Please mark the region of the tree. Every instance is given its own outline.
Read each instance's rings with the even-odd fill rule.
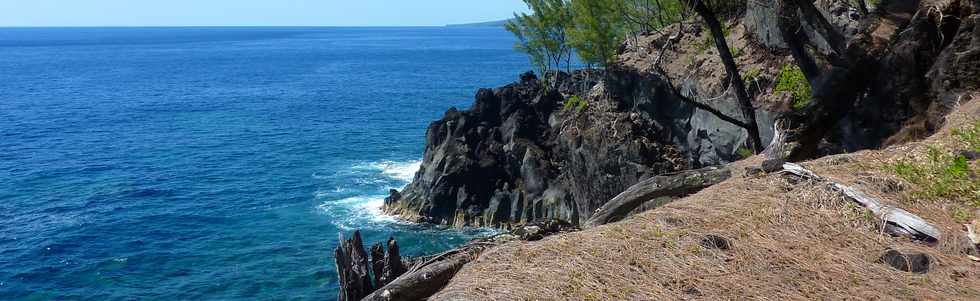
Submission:
[[[623,28],[623,18],[618,9],[617,0],[572,0],[571,4],[572,12],[572,27],[568,30],[569,36],[569,42],[576,51],[578,58],[590,68],[596,65],[605,68],[612,65],[616,62],[620,43],[625,36]]]
[[[524,0],[532,14],[516,14],[514,19],[506,24],[505,28],[518,38],[516,49],[529,55],[531,62],[543,75],[553,70],[560,70],[562,62],[565,62],[566,69],[570,69],[571,48],[567,42],[566,30],[570,25],[572,16],[569,4],[566,0]]]
[[[633,39],[634,44],[638,44],[638,35],[653,32],[683,19],[684,6],[677,0],[617,0],[619,14],[622,16],[626,30]]]
[[[763,145],[755,115],[755,111],[736,63],[728,45],[722,26],[716,16],[714,11],[706,4],[704,0],[684,0],[687,5],[699,15],[710,30],[720,57],[726,69],[728,79],[731,83],[740,107],[741,112],[745,121],[745,128],[749,135],[749,148],[756,153],[762,152]]]

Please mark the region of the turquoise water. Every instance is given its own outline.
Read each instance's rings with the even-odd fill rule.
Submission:
[[[454,232],[398,222],[377,212],[388,189],[406,185],[419,165],[426,126],[451,106],[468,107],[477,88],[507,84],[528,67],[525,57],[512,50],[513,37],[497,28],[0,28],[0,300],[332,300],[337,286],[332,255],[339,233],[362,228],[369,243],[394,235],[408,256],[429,253],[456,246],[483,231]]]

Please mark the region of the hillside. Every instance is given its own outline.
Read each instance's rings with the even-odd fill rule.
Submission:
[[[939,226],[946,235],[933,245],[884,234],[879,222],[865,210],[827,190],[825,185],[803,182],[797,184],[778,173],[758,177],[741,174],[701,192],[624,221],[574,233],[553,236],[537,242],[510,243],[487,252],[463,268],[433,300],[604,300],[759,299],[798,300],[825,299],[975,300],[980,294],[980,263],[967,257],[970,247],[965,234],[963,214],[962,210],[975,210],[980,199],[973,199],[974,206],[916,199],[914,192],[919,189],[898,177],[891,166],[908,158],[922,159],[930,147],[958,150],[966,146],[950,133],[955,129],[980,127],[980,95],[975,94],[950,115],[946,126],[925,141],[875,150],[832,156],[802,163],[818,174],[857,188],[922,217]],[[908,273],[878,262],[887,249],[926,253],[931,263],[928,273]],[[734,164],[733,171],[759,164],[762,158],[755,157]],[[724,249],[704,243],[705,237],[720,236],[726,241]],[[973,160],[974,171],[980,165]]]

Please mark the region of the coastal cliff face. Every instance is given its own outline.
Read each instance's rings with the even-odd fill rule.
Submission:
[[[512,223],[546,219],[577,221],[584,219],[604,201],[645,176],[683,168],[686,164],[680,155],[667,145],[651,120],[629,119],[629,113],[611,108],[612,103],[601,105],[591,103],[581,109],[576,105],[564,106],[565,98],[554,89],[545,89],[534,75],[525,73],[517,83],[493,90],[485,89],[479,91],[471,110],[450,109],[442,119],[431,124],[426,133],[426,146],[422,167],[411,184],[400,193],[395,192],[386,200],[385,211],[408,219],[457,226],[489,226],[504,227]]]
[[[493,90],[479,90],[471,110],[450,109],[442,119],[431,124],[426,133],[426,147],[422,164],[413,182],[400,192],[392,191],[385,203],[385,211],[409,220],[456,226],[484,226],[506,228],[513,224],[551,219],[581,223],[607,201],[630,186],[648,177],[720,161],[732,160],[745,139],[742,129],[701,115],[701,111],[674,98],[659,77],[630,70],[611,70],[607,77],[587,76],[581,72],[558,78],[559,89],[548,89],[531,73],[523,75],[519,82]],[[588,78],[604,78],[613,84],[599,84]]]
[[[385,201],[384,210],[408,220],[463,227],[467,226],[507,228],[514,224],[558,218],[579,225],[606,202],[635,183],[658,174],[727,163],[740,159],[739,150],[745,146],[746,131],[682,100],[676,93],[710,106],[723,114],[741,119],[735,98],[728,88],[723,67],[715,50],[705,46],[707,31],[697,26],[671,26],[656,34],[644,36],[625,44],[619,65],[602,75],[579,72],[550,79],[558,89],[547,88],[532,74],[524,74],[518,82],[501,88],[480,90],[469,110],[450,109],[442,119],[431,124],[427,130],[423,165],[411,184],[401,191],[393,191]],[[873,148],[924,138],[942,124],[944,116],[959,100],[960,91],[977,85],[977,67],[975,17],[936,26],[927,18],[918,18],[894,39],[901,46],[878,56],[886,70],[878,71],[872,84],[841,119],[823,141],[819,151],[824,155]],[[778,33],[777,24],[767,0],[749,5],[743,17],[728,21],[730,46],[738,51],[737,63],[753,98],[762,140],[768,144],[776,117],[790,119],[802,109],[796,108],[791,93],[775,89],[782,71],[794,63]],[[860,25],[852,8],[840,5],[838,1],[818,1],[820,10],[846,35],[852,35]],[[654,71],[654,61],[658,61],[669,79]],[[823,38],[806,29],[819,47]],[[828,46],[815,49],[817,56],[830,51]]]

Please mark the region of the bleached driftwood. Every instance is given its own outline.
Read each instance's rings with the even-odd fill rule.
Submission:
[[[800,165],[792,163],[786,163],[782,165],[785,172],[792,174],[807,180],[819,182],[827,182],[831,188],[839,192],[868,209],[876,216],[887,223],[895,225],[898,229],[914,236],[924,236],[937,241],[941,236],[941,231],[935,226],[923,219],[913,214],[902,209],[890,205],[884,204],[876,199],[867,195],[856,189],[821,177]]]
[[[776,121],[773,126],[773,136],[769,144],[766,148],[763,153],[767,159],[774,160],[778,160],[784,162],[786,157],[785,148],[787,137],[785,130],[783,130],[783,121]]]

